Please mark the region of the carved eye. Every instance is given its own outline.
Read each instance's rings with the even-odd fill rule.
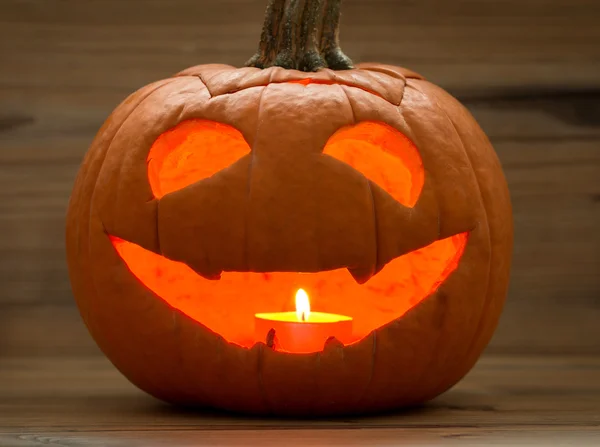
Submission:
[[[324,154],[328,155],[348,164],[386,191],[399,202],[408,207],[414,207],[421,193],[424,182],[424,172],[422,160],[416,146],[403,134],[387,124],[372,122],[363,122],[356,125],[342,128],[331,137],[324,150]]]
[[[185,121],[173,128],[160,135],[151,148],[147,159],[149,180],[152,191],[156,198],[160,198],[167,194],[178,190],[211,176],[232,164],[244,156],[250,153],[250,148],[240,132],[231,126],[207,120],[194,119]]]

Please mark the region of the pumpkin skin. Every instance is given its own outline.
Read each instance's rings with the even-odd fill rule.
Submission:
[[[74,297],[90,333],[111,362],[135,385],[159,399],[181,405],[204,406],[255,414],[296,415],[332,415],[366,413],[404,407],[427,401],[452,387],[471,369],[494,333],[506,296],[512,247],[512,221],[509,194],[502,170],[490,142],[467,110],[446,92],[406,69],[378,64],[359,64],[355,70],[308,73],[272,67],[264,70],[216,65],[197,66],[143,88],[126,99],[105,122],[86,155],[74,186],[67,217],[67,256]],[[320,272],[348,266],[347,257],[357,253],[375,261],[356,264],[355,277],[367,287],[388,264],[430,244],[467,234],[453,269],[435,289],[382,325],[373,328],[351,344],[327,343],[321,353],[299,354],[280,352],[261,343],[237,344],[166,301],[136,277],[119,248],[121,242],[132,243],[140,250],[177,261],[215,282],[221,272]],[[319,154],[337,131],[363,123],[389,126],[414,144],[422,161],[423,184],[414,204],[401,204],[382,189],[370,184],[376,225],[361,237],[365,226],[335,222],[331,234],[322,235],[315,245],[320,248],[318,263],[302,234],[316,214],[295,212],[321,176],[310,175],[315,166],[302,164],[308,150]],[[235,128],[255,154],[252,163],[226,165],[209,178],[228,177],[202,190],[206,179],[158,197],[153,189],[148,156],[163,134],[195,119]],[[350,175],[322,190],[331,192],[327,219],[350,216],[357,196]],[[240,243],[235,229],[238,222],[253,229],[250,242]],[[240,303],[258,299],[251,290],[240,289]],[[263,199],[249,204],[248,182],[254,193]],[[342,247],[357,248],[341,255]]]

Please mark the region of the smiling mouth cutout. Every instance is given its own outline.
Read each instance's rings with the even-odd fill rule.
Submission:
[[[309,273],[291,271],[263,272],[225,271],[216,279],[207,279],[185,263],[172,260],[115,236],[109,235],[112,244],[133,275],[148,289],[171,306],[205,326],[228,341],[249,348],[258,342],[254,334],[254,317],[257,313],[293,311],[295,292],[301,288],[308,292],[314,311],[345,315],[353,318],[353,339],[339,340],[346,344],[358,341],[373,331],[399,318],[437,290],[458,266],[468,241],[468,231],[432,243],[391,260],[361,284],[348,268],[336,268]],[[230,126],[203,120],[189,120],[162,134],[153,145],[148,156],[148,177],[154,195],[157,199],[217,174],[250,153],[250,149],[241,134]],[[402,205],[411,208],[417,203],[424,183],[424,170],[418,150],[403,134],[388,126],[376,123],[361,123],[342,129],[331,138],[321,156],[334,158],[350,166],[380,187]]]

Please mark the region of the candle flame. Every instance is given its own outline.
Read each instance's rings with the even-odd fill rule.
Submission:
[[[310,309],[310,302],[308,294],[303,289],[299,289],[296,294],[296,312],[298,320],[303,322],[309,320],[311,310]]]

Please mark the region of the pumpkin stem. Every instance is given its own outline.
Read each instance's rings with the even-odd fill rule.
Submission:
[[[329,68],[336,70],[353,69],[353,64],[350,58],[343,53],[340,46],[339,32],[341,17],[341,0],[326,0],[326,5],[321,36],[321,50],[327,62]]]
[[[307,72],[313,72],[323,68],[330,68],[336,70],[346,70],[354,68],[352,62],[341,50],[339,40],[339,30],[341,14],[341,0],[269,0],[264,24],[258,51],[245,65],[263,69],[273,66],[277,66],[289,69],[295,69]]]
[[[278,33],[283,19],[285,0],[269,0],[264,24],[258,51],[245,65],[260,68],[267,68],[269,61],[274,60],[278,47]]]

